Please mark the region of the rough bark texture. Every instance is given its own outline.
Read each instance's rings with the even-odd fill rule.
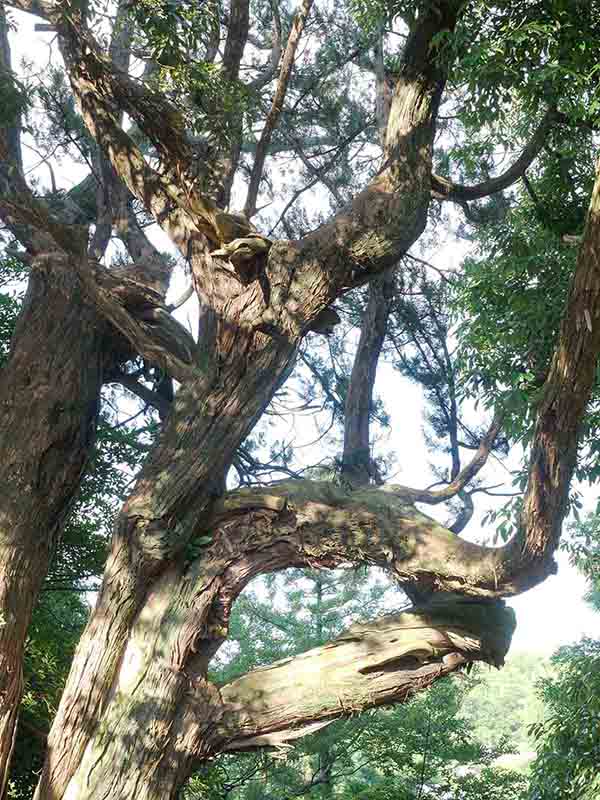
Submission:
[[[224,707],[215,733],[226,741],[219,748],[229,751],[281,745],[300,737],[338,718],[358,713],[369,708],[405,701],[410,695],[455,670],[458,666],[478,660],[501,666],[509,646],[515,624],[513,612],[502,604],[476,604],[448,602],[443,605],[412,609],[401,614],[383,617],[372,623],[354,625],[344,633],[324,646],[256,670],[221,688],[220,692]]]
[[[34,553],[46,554],[78,481],[87,450],[102,362],[98,341],[97,314],[129,352],[148,358],[181,383],[160,436],[117,520],[98,602],[79,646],[49,741],[48,756],[36,795],[39,800],[154,800],[176,796],[193,766],[220,750],[276,744],[354,710],[347,696],[362,708],[392,702],[472,659],[501,663],[513,627],[497,599],[531,587],[550,571],[575,457],[577,433],[590,392],[600,345],[598,264],[599,192],[596,187],[567,316],[540,410],[522,529],[514,542],[497,550],[466,543],[415,509],[414,502],[439,502],[460,493],[486,460],[499,427],[495,421],[473,460],[443,490],[422,492],[402,487],[346,489],[330,484],[301,482],[223,496],[226,474],[235,453],[289,373],[301,338],[343,291],[379,276],[402,256],[424,230],[431,194],[432,149],[438,109],[446,77],[436,51],[439,34],[453,30],[462,2],[452,0],[424,5],[408,37],[385,133],[385,161],[374,181],[331,221],[300,241],[271,241],[253,231],[245,217],[225,213],[204,190],[211,183],[192,169],[192,149],[177,109],[112,65],[83,26],[78,6],[18,0],[13,5],[41,13],[56,26],[72,86],[83,117],[116,174],[163,227],[189,263],[201,309],[198,344],[168,314],[159,288],[133,276],[112,274],[86,252],[86,238],[52,216],[18,180],[13,196],[0,198],[0,211],[9,225],[29,225],[45,245],[31,249],[45,269],[35,274],[29,291],[53,292],[43,312],[30,302],[21,321],[12,362],[24,361],[4,389],[14,420],[6,429],[6,450],[19,455],[0,467],[8,475],[0,485],[9,577],[31,570],[32,596],[40,579]],[[441,605],[355,631],[296,662],[280,664],[220,689],[207,681],[208,662],[225,639],[232,602],[253,576],[292,566],[339,567],[350,563],[377,564],[405,586],[441,594]],[[153,168],[118,122],[125,111],[156,146],[157,166]],[[298,665],[327,665],[331,692],[316,679],[280,696]],[[370,396],[382,327],[378,310],[361,365]],[[17,414],[27,403],[41,450],[28,462],[19,453],[32,435]],[[358,428],[348,436],[348,447],[364,447],[368,402],[356,398]],[[17,659],[7,641],[7,699],[15,701],[18,684]],[[118,213],[113,220],[125,239],[137,231],[121,193]],[[94,246],[100,250],[109,226],[109,193],[96,204],[104,225]],[[239,1],[229,25],[245,35],[247,3]],[[28,554],[10,543],[21,520]],[[231,44],[226,56],[234,74],[239,67],[240,51]],[[20,615],[14,636],[24,637],[28,612]],[[13,583],[3,589],[7,609],[14,608]],[[81,323],[87,332],[74,348],[73,333]],[[42,544],[32,535],[43,527],[49,540]],[[146,253],[137,236],[129,252]],[[9,729],[15,713],[14,701],[6,711]],[[11,553],[31,560],[11,566]],[[47,329],[45,346],[30,352]],[[470,597],[475,602],[459,604],[454,594]],[[74,317],[68,336],[59,327]],[[31,493],[25,515],[23,486]]]
[[[20,701],[23,646],[33,607],[46,574],[53,548],[79,484],[84,469],[93,447],[102,375],[102,335],[96,311],[83,301],[79,288],[62,275],[56,276],[35,267],[8,362],[0,374],[0,553],[0,775],[6,780],[15,720]]]
[[[33,197],[22,176],[19,119],[0,131],[0,217],[24,248],[23,257],[31,266],[28,288],[6,363],[0,374],[0,659],[0,791],[6,783],[18,708],[21,697],[23,647],[29,622],[56,544],[94,447],[101,386],[105,375],[128,356],[127,342],[112,329],[95,296],[91,298],[80,278],[80,260],[85,258],[85,229],[69,227],[74,210],[70,205],[61,210],[64,220],[53,220],[45,206]],[[157,266],[157,255],[140,230],[129,228],[125,242],[147,260],[146,274],[119,279],[103,270],[97,285],[108,282],[112,291],[126,283],[135,302],[148,291],[148,283],[160,273],[163,280],[153,289],[155,302],[163,300],[169,278]],[[90,248],[103,251],[111,231],[113,218],[124,189],[117,176],[105,169],[98,190],[99,223]],[[9,77],[10,57],[3,12],[0,8],[0,69],[3,79]],[[117,57],[124,59],[125,33],[119,28]],[[57,238],[67,245],[67,251],[57,249]]]
[[[539,409],[531,454],[528,487],[524,502],[522,525],[524,534],[515,540],[515,556],[534,573],[546,574],[555,571],[553,556],[567,509],[569,489],[576,463],[579,432],[596,377],[600,345],[600,160],[596,166],[596,176],[576,268],[562,321],[558,342],[546,381]]]

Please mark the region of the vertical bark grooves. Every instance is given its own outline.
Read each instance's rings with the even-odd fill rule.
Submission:
[[[102,373],[102,337],[96,312],[83,303],[80,293],[63,275],[58,279],[34,269],[14,337],[9,360],[0,374],[0,448],[3,455],[0,470],[0,657],[0,781],[5,781],[20,693],[23,648],[31,613],[47,571],[53,548],[80,482],[94,442]]]
[[[111,699],[116,691],[117,672],[134,620],[143,616],[155,580],[170,562],[185,562],[185,547],[195,533],[202,534],[231,458],[276,391],[294,353],[294,344],[276,341],[221,321],[215,347],[218,357],[217,374],[183,385],[175,397],[174,408],[157,448],[150,455],[115,527],[111,555],[106,567],[102,589],[95,610],[78,647],[62,701],[49,738],[49,755],[35,796],[39,798],[62,797],[65,791],[72,792],[85,773],[78,769],[87,746],[95,753],[99,740],[118,723],[122,715],[118,705]],[[183,646],[183,665],[191,655],[192,639]],[[176,696],[180,685],[176,681],[171,687]],[[175,695],[171,700],[171,707],[177,706]]]
[[[342,463],[342,474],[352,485],[363,485],[378,477],[370,453],[370,420],[373,402],[373,392],[378,362],[385,338],[393,293],[394,280],[392,274],[386,274],[370,281],[368,302],[363,315],[360,338],[353,366],[345,407],[344,445]]]
[[[513,557],[524,565],[533,565],[534,571],[553,572],[552,555],[557,545],[567,508],[569,489],[576,462],[579,432],[596,377],[600,347],[600,160],[596,167],[596,176],[576,268],[562,321],[558,342],[546,381],[538,413],[531,454],[528,489],[525,496],[520,535],[514,542]]]

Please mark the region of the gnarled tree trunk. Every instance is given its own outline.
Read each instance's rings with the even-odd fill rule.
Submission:
[[[305,482],[224,494],[226,474],[233,457],[289,373],[301,340],[339,295],[378,277],[399,260],[424,231],[432,188],[432,148],[447,66],[438,57],[438,43],[456,24],[463,0],[423,3],[407,39],[387,123],[383,167],[370,184],[332,220],[298,241],[273,241],[255,231],[245,217],[220,210],[200,179],[180,116],[165,97],[150,92],[123,71],[114,69],[81,20],[81,5],[17,0],[13,5],[42,14],[55,26],[73,90],[86,124],[127,189],[154,216],[189,263],[201,309],[198,343],[169,315],[159,291],[111,273],[32,197],[0,200],[0,212],[40,229],[72,266],[71,279],[83,296],[68,309],[96,331],[96,323],[86,317],[88,306],[116,332],[133,352],[156,364],[180,383],[160,436],[117,520],[98,602],[78,648],[48,744],[48,756],[36,794],[37,800],[151,800],[176,796],[192,769],[217,752],[281,744],[355,710],[397,701],[473,659],[501,663],[510,641],[514,621],[498,599],[532,586],[550,571],[572,471],[577,432],[591,388],[593,370],[585,370],[573,408],[566,402],[577,380],[568,365],[599,356],[599,334],[577,327],[577,309],[585,293],[593,319],[600,311],[597,271],[597,193],[593,202],[576,282],[534,441],[534,464],[521,530],[513,542],[493,550],[467,543],[415,509],[414,502],[436,503],[457,495],[482,467],[499,429],[494,422],[474,458],[443,490],[419,490],[390,486],[378,490],[367,485],[365,459],[350,486]],[[441,597],[441,602],[355,629],[324,647],[217,688],[208,680],[208,664],[226,637],[231,604],[253,576],[292,566],[332,568],[352,563],[378,564],[403,586]],[[377,352],[382,345],[386,308],[371,308],[380,330],[364,337],[366,390],[350,403],[346,461],[368,448],[368,414]],[[205,165],[214,197],[228,194],[232,153],[219,163]],[[125,111],[155,146],[153,167],[118,122]],[[92,396],[81,366],[85,337],[80,352],[69,353],[69,397],[79,385]],[[49,479],[57,451],[49,431],[42,472],[36,462],[31,480]],[[72,443],[63,468],[78,476],[83,455]],[[59,442],[74,441],[76,424],[68,414]],[[247,36],[247,0],[240,0],[235,18]],[[61,503],[46,505],[63,513],[69,494],[66,474]],[[259,175],[253,175],[248,211],[254,211]],[[284,91],[291,65],[284,61],[277,88]],[[62,266],[51,271],[57,283],[67,280]],[[53,344],[51,365],[65,351]],[[241,56],[229,49],[234,72]],[[42,357],[35,376],[46,374]],[[38,517],[27,514],[28,531]]]

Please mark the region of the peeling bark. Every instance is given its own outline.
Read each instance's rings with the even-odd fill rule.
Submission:
[[[7,781],[14,727],[21,697],[23,648],[33,607],[47,572],[53,550],[93,448],[103,366],[102,333],[95,309],[83,302],[79,289],[63,277],[57,280],[42,271],[34,270],[8,362],[0,374],[0,447],[3,453],[0,468],[0,787]]]
[[[281,746],[333,721],[371,708],[405,701],[440,678],[473,661],[485,661],[498,667],[503,664],[515,625],[514,613],[502,604],[448,604],[415,609],[383,618],[371,623],[357,624],[326,645],[256,670],[221,688],[220,692],[224,706],[217,728],[217,736],[223,737],[222,750],[232,751]]]
[[[515,556],[533,573],[546,574],[554,570],[552,558],[560,537],[563,521],[567,511],[569,490],[576,463],[579,434],[595,380],[600,352],[600,160],[596,166],[596,178],[587,215],[583,238],[552,362],[545,382],[532,444],[528,485],[524,501],[520,535],[514,541]]]

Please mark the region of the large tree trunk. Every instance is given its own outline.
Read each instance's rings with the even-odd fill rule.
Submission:
[[[206,750],[207,732],[213,725],[216,690],[206,684],[207,663],[222,641],[230,605],[240,587],[228,568],[249,576],[265,570],[259,561],[246,560],[235,541],[214,558],[193,559],[194,538],[205,535],[231,459],[287,375],[299,340],[341,287],[361,283],[374,272],[394,263],[423,231],[430,197],[431,148],[444,75],[433,62],[428,43],[439,30],[454,26],[459,2],[449,4],[444,15],[425,14],[407,47],[407,63],[390,122],[387,144],[392,165],[357,199],[349,211],[301,242],[276,242],[253,262],[224,265],[216,260],[235,250],[222,249],[207,255],[221,239],[227,217],[193,189],[153,173],[133,143],[113,125],[112,97],[122,91],[116,76],[111,96],[89,81],[96,68],[83,69],[86,60],[99,58],[91,45],[87,50],[63,18],[58,21],[73,86],[87,123],[131,191],[156,215],[191,262],[195,286],[203,310],[198,349],[191,364],[183,369],[171,416],[118,520],[97,606],[81,640],[50,737],[48,757],[36,795],[40,799],[104,797],[109,785],[111,798],[173,796],[194,762]],[[153,123],[141,120],[159,150],[164,149],[164,132]],[[172,155],[185,177],[185,148]],[[164,212],[185,193],[186,200],[176,211]],[[193,714],[189,702],[190,680],[196,687]],[[365,228],[378,230],[377,236],[365,236]]]
[[[73,278],[34,268],[22,312],[15,331],[9,360],[0,375],[0,549],[0,785],[5,786],[21,692],[23,646],[33,607],[46,574],[56,539],[80,484],[82,474],[94,444],[102,371],[102,329],[96,311],[84,302]]]

